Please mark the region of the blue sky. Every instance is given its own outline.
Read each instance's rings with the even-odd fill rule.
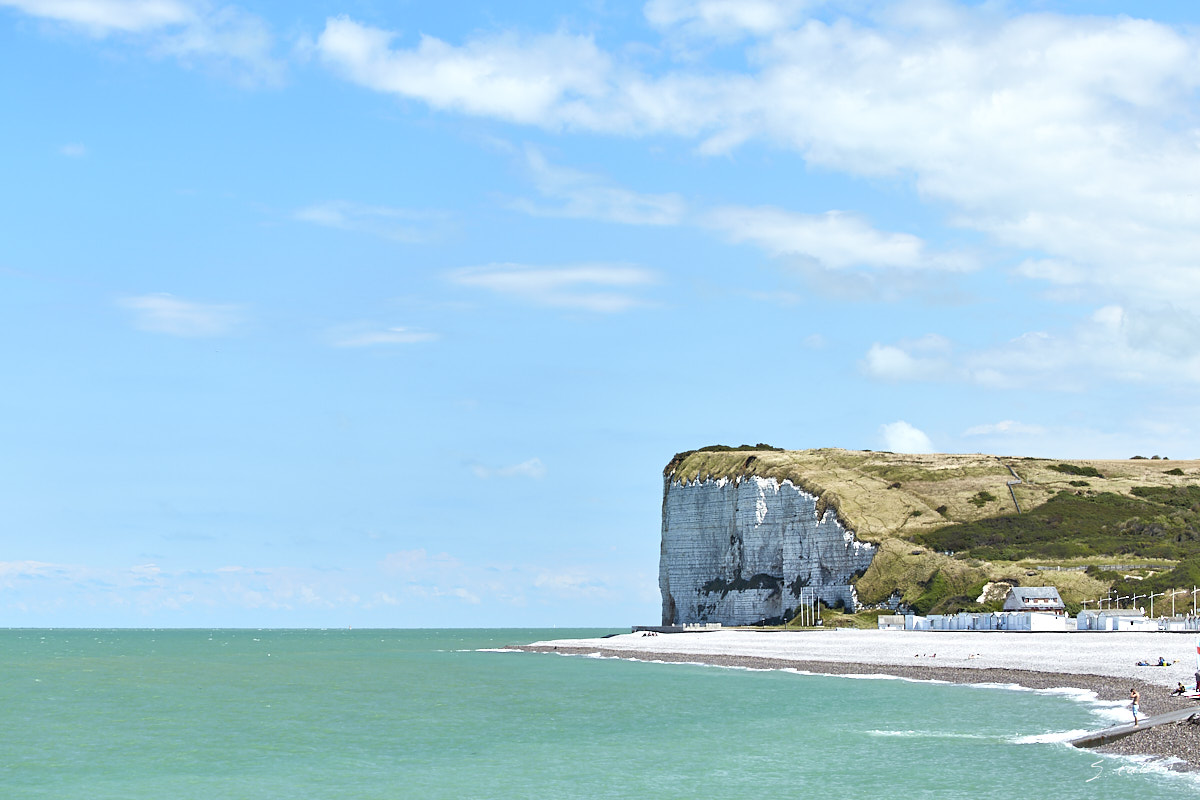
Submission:
[[[1200,267],[1200,32],[1190,3],[681,0],[628,3],[204,2],[189,0],[0,0],[0,294],[5,390],[0,397],[4,547],[0,555],[0,626],[619,626],[656,621],[662,467],[675,452],[713,443],[1106,458],[1199,453]]]

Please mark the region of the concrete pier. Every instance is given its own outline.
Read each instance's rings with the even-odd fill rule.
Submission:
[[[1097,747],[1128,736],[1139,731],[1162,725],[1176,722],[1194,717],[1200,725],[1200,708],[1193,708],[1180,709],[1155,716],[1143,717],[1136,726],[1130,723],[1088,733],[1071,740],[1070,744],[1076,747],[1086,748]]]

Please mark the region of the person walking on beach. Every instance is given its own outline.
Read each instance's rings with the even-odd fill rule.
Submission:
[[[1130,688],[1131,709],[1135,726],[1138,726],[1139,722],[1138,719],[1139,713],[1140,693],[1134,688]]]

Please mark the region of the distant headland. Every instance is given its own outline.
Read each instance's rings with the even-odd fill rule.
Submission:
[[[1194,612],[1200,584],[1200,462],[1138,456],[1125,460],[1073,460],[966,454],[902,454],[829,448],[791,451],[760,444],[735,447],[716,445],[676,454],[665,467],[660,568],[663,625],[711,622],[736,625],[820,620],[843,626],[875,627],[878,615],[900,609],[926,614],[998,610],[1012,586],[1056,586],[1071,614],[1106,604],[1150,606],[1154,617]]]

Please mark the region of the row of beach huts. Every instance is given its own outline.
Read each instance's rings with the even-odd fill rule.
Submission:
[[[1013,587],[1006,597],[1003,610],[996,612],[966,612],[950,615],[919,615],[908,613],[881,615],[878,619],[878,629],[883,630],[982,631],[1109,631],[1200,631],[1200,616],[1148,618],[1143,608],[1084,610],[1072,619],[1066,612],[1065,606],[1055,587]]]

